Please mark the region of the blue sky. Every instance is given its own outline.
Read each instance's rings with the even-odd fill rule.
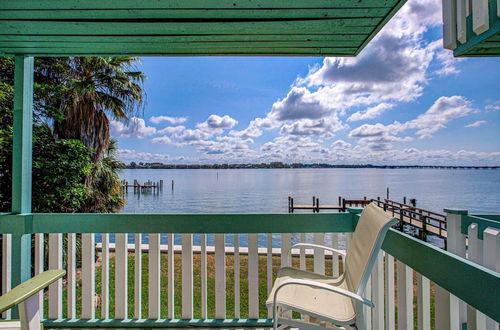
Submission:
[[[238,57],[142,58],[139,67],[147,76],[145,86],[147,101],[144,113],[126,123],[113,121],[111,125],[111,135],[119,141],[119,157],[127,163],[131,161],[174,163],[239,163],[281,161],[286,162],[325,162],[335,164],[355,163],[390,164],[439,164],[500,165],[500,58],[454,59],[450,51],[443,49],[440,0],[409,0],[402,9],[357,58],[274,58]]]

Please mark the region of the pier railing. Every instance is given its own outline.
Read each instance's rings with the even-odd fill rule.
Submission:
[[[446,240],[446,215],[432,211],[420,208],[388,199],[381,200],[377,199],[370,200],[375,203],[380,207],[387,211],[392,212],[392,215],[400,219],[400,225],[407,224],[419,230],[419,238],[426,241],[426,235],[431,234]]]
[[[251,327],[271,326],[270,313],[263,304],[279,267],[289,265],[335,276],[342,272],[342,260],[317,250],[295,250],[293,259],[283,253],[291,248],[293,242],[304,241],[348,248],[350,236],[356,226],[359,210],[352,209],[347,213],[321,214],[249,214],[185,215],[119,214],[0,214],[0,232],[2,236],[2,291],[8,290],[10,281],[7,276],[19,266],[11,243],[16,235],[32,235],[34,256],[33,274],[49,268],[65,268],[68,276],[49,287],[48,292],[40,295],[40,302],[44,307],[44,324],[49,327]],[[375,309],[363,311],[359,328],[394,329],[396,322],[401,329],[416,327],[429,330],[431,323],[438,329],[456,329],[455,325],[462,323],[488,324],[500,320],[500,304],[498,300],[500,283],[498,247],[500,243],[498,219],[490,216],[477,217],[451,210],[447,213],[451,239],[454,243],[448,246],[450,251],[444,251],[392,229],[387,236],[373,272],[366,294],[375,304]],[[468,260],[460,256],[464,235],[468,235]]]

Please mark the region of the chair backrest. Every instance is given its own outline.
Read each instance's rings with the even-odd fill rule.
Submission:
[[[361,295],[365,289],[369,277],[386,234],[388,230],[397,220],[373,203],[364,208],[352,237],[350,245],[347,251],[345,262],[345,271],[344,278],[350,291]]]

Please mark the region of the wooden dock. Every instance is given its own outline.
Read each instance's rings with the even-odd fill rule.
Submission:
[[[133,184],[129,184],[129,182],[128,181],[122,180],[121,185],[122,183],[122,193],[127,195],[129,188],[133,188],[133,192],[138,194],[151,193],[155,193],[157,194],[163,191],[163,179],[158,182],[154,182],[150,180],[146,181],[144,184],[140,184],[139,181],[134,179]]]
[[[416,207],[416,199],[410,199],[410,204],[406,204],[406,197],[404,197],[402,203],[387,198],[383,200],[379,197],[372,199],[365,197],[362,199],[346,199],[339,196],[337,205],[327,204],[321,205],[318,198],[313,196],[312,204],[308,205],[300,204],[297,205],[292,197],[288,197],[288,209],[290,214],[296,211],[311,211],[318,214],[321,211],[329,211],[346,212],[349,207],[364,207],[372,202],[375,203],[393,216],[401,220],[397,226],[400,231],[405,231],[405,226],[409,226],[413,228],[412,235],[427,242],[427,236],[430,235],[438,237],[444,241],[445,247],[447,238],[446,225],[446,216],[440,213]]]
[[[355,200],[351,200],[343,198],[339,196],[338,205],[320,205],[319,198],[313,196],[312,205],[296,205],[292,197],[288,197],[288,207],[289,213],[294,213],[295,210],[312,210],[314,214],[322,210],[345,212],[347,208],[352,207],[363,207],[367,205],[372,201],[364,197],[364,199]]]

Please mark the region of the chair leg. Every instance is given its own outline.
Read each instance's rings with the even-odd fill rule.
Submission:
[[[34,295],[27,299],[19,305],[19,310],[21,325],[21,330],[40,330],[40,318],[38,302],[38,295]]]

